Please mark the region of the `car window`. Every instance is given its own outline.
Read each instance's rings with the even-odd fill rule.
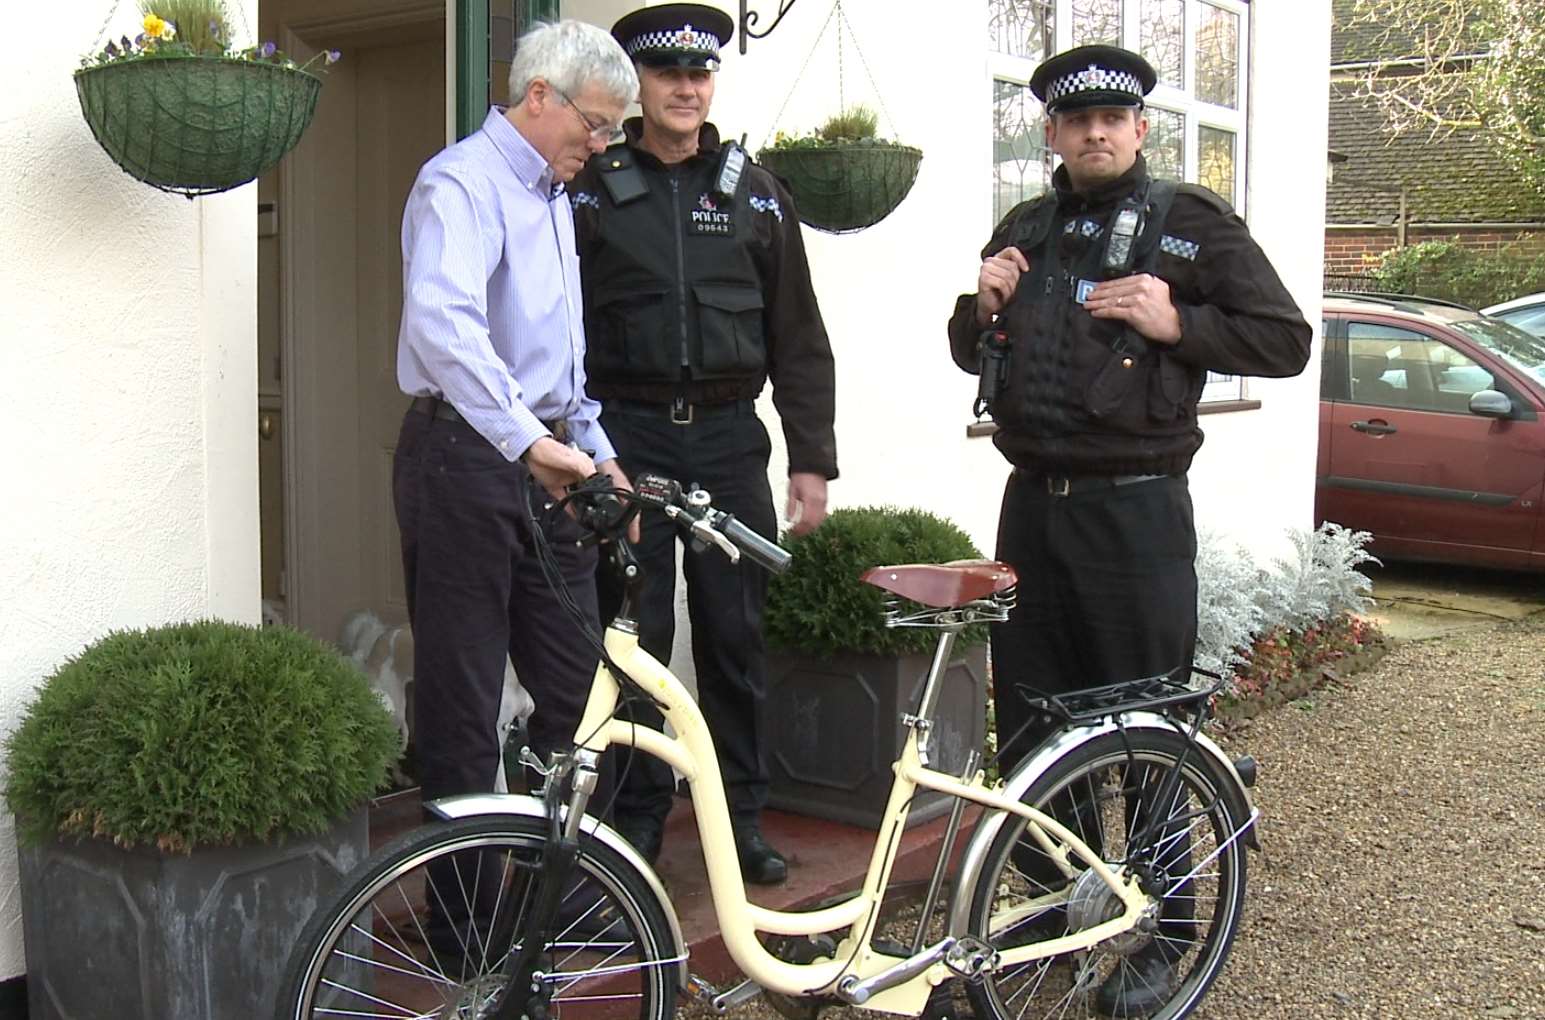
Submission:
[[[1453,322],[1452,326],[1494,354],[1537,379],[1545,381],[1545,340],[1495,317],[1483,317]]]
[[[1478,391],[1495,388],[1495,378],[1490,371],[1450,344],[1417,331],[1374,323],[1348,322],[1348,348],[1353,402],[1407,409],[1469,414],[1469,398]]]
[[[1495,313],[1493,317],[1504,321],[1537,337],[1545,337],[1545,305],[1536,305]]]

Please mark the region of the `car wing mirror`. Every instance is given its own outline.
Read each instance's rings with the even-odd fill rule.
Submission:
[[[1487,389],[1476,392],[1469,398],[1469,413],[1481,416],[1495,418],[1506,418],[1512,415],[1512,403],[1509,397],[1497,390]]]

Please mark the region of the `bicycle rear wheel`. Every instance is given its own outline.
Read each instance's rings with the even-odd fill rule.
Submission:
[[[968,989],[981,1020],[1027,1020],[1123,1016],[1178,1020],[1193,1010],[1223,966],[1239,923],[1245,894],[1246,861],[1241,832],[1249,818],[1231,780],[1215,762],[1176,733],[1136,730],[1103,736],[1070,753],[1027,791],[1023,801],[1059,820],[1114,868],[1126,866],[1141,875],[1143,890],[1155,899],[1157,925],[1150,931],[1134,929],[1084,950],[1002,967]],[[1000,948],[1025,945],[1084,929],[1121,914],[1120,900],[1074,856],[1069,859],[1076,874],[1065,875],[1026,830],[1027,821],[1016,816],[1008,821],[990,848],[970,906],[971,933]],[[1177,775],[1178,782],[1165,788],[1167,775]]]
[[[355,1017],[472,1020],[489,1015],[504,993],[502,971],[526,934],[547,827],[544,819],[519,816],[488,816],[426,826],[402,836],[373,855],[347,890],[313,916],[296,947],[275,1013],[279,1020]],[[680,968],[669,923],[644,878],[618,854],[588,835],[581,835],[581,847],[540,965],[551,1017],[566,1020],[667,1020],[673,1015]]]

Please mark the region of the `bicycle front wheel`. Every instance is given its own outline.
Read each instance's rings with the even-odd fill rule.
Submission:
[[[1148,924],[1078,951],[1003,967],[969,988],[978,1016],[986,1020],[1040,1020],[1046,1018],[1138,1017],[1177,1020],[1193,1011],[1224,964],[1240,919],[1245,892],[1246,860],[1241,830],[1250,822],[1234,784],[1219,765],[1175,732],[1136,730],[1099,737],[1069,754],[1028,790],[1022,801],[1057,819],[1113,868],[1136,874],[1153,903]],[[1120,901],[1075,854],[1061,867],[1020,817],[1010,818],[990,848],[970,906],[971,933],[999,948],[1021,946],[1089,928],[1122,913]]]
[[[372,856],[346,891],[312,917],[293,955],[276,1014],[279,1020],[315,1020],[351,1017],[471,1020],[491,1015],[505,993],[503,971],[528,932],[547,827],[544,819],[520,816],[486,816],[426,826],[400,837]],[[581,847],[539,964],[552,1018],[666,1020],[673,1015],[680,968],[669,923],[643,876],[616,852],[588,835],[581,835]]]

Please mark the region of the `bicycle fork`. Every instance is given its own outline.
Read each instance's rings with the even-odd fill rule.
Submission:
[[[551,988],[540,972],[547,934],[557,921],[562,895],[578,855],[580,826],[590,798],[598,785],[597,753],[581,749],[571,758],[557,757],[547,775],[543,795],[550,832],[544,844],[536,884],[536,897],[519,950],[508,963],[504,992],[489,1020],[548,1020]],[[561,810],[563,781],[572,775],[572,786],[565,816]]]

